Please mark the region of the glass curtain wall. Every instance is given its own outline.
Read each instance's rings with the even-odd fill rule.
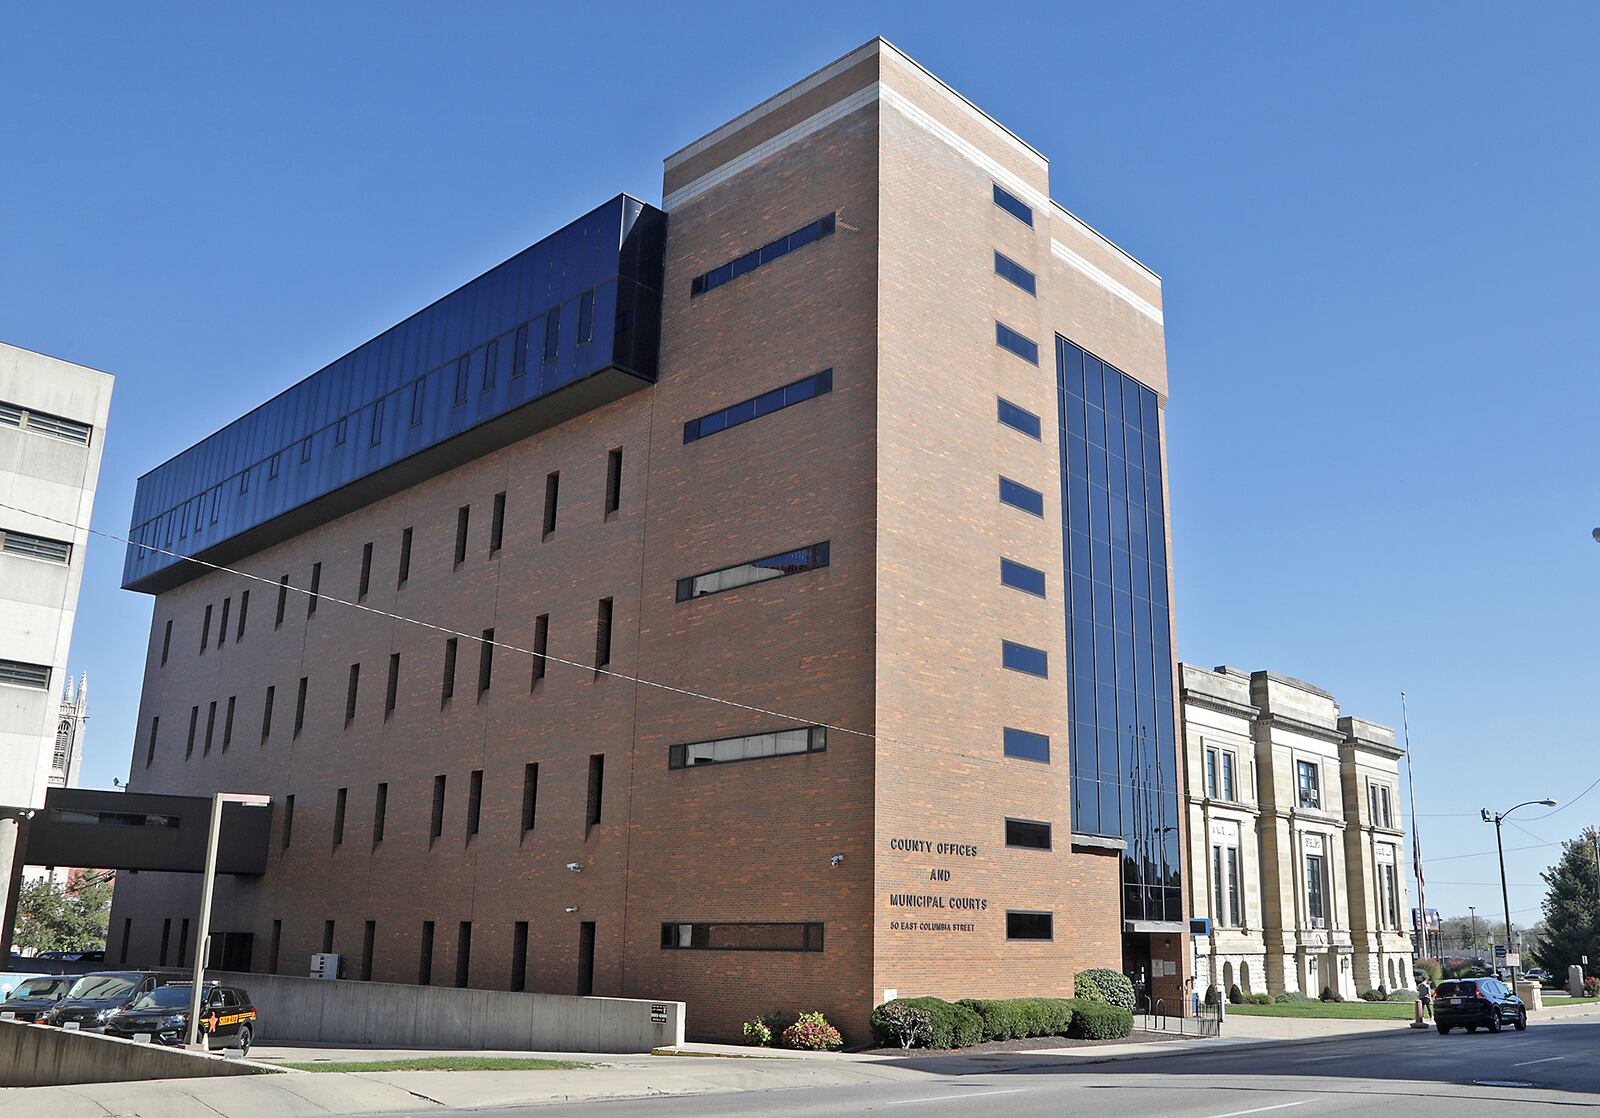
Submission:
[[[1124,919],[1143,921],[1181,921],[1179,814],[1161,448],[1157,397],[1152,390],[1058,335],[1056,342],[1067,599],[1072,817],[1074,831],[1126,839],[1122,868]]]

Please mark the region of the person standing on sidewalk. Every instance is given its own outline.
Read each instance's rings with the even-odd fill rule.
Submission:
[[[1428,977],[1424,974],[1419,979],[1417,987],[1417,996],[1420,1003],[1422,1016],[1425,1020],[1433,1018],[1433,1009],[1432,1005],[1433,987]]]

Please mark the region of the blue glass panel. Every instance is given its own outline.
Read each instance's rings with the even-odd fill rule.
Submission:
[[[518,411],[514,422],[492,426],[484,437],[498,446],[556,421],[551,404],[520,411],[536,394],[501,395],[504,337],[517,337],[527,325],[525,306],[518,295],[531,266],[551,278],[539,309],[584,290],[626,291],[635,316],[628,336],[613,330],[614,317],[596,307],[597,339],[585,359],[568,358],[561,383],[606,373],[602,395],[619,396],[633,379],[645,384],[655,378],[665,214],[621,195],[363,344],[144,476],[137,489],[131,526],[135,534],[198,495],[222,488],[217,515],[184,550],[222,563],[286,537],[292,526],[283,515],[312,505],[292,525],[294,532],[350,511],[363,501],[459,464],[457,435]],[[158,593],[193,576],[191,567],[174,558],[140,556],[134,547],[125,561],[125,585]],[[456,359],[464,353],[474,354],[474,384],[491,386],[482,403],[458,411],[450,407]],[[491,371],[483,365],[487,344],[500,338]],[[265,465],[276,457],[281,475],[268,482]],[[418,454],[427,456],[407,464],[405,478],[391,468]],[[309,438],[313,455],[301,463],[299,447]],[[352,484],[382,474],[367,486]]]
[[[1102,362],[1085,353],[1083,371],[1086,401],[1091,405],[1104,411],[1105,402],[1102,379]]]
[[[1042,517],[1044,507],[1042,494],[1038,491],[1002,476],[999,480],[999,498],[1004,503],[1036,516]]]
[[[1044,572],[1002,557],[1001,562],[1001,580],[1004,585],[1041,597],[1046,596],[1046,582]]]
[[[1002,666],[1008,669],[1048,679],[1048,654],[1043,650],[1009,641],[1002,641]]]
[[[1031,295],[1036,295],[1036,280],[1033,273],[997,251],[994,254],[994,271],[1000,276]]]
[[[993,202],[1002,209],[1031,227],[1033,223],[1033,213],[1032,208],[998,185],[993,185]]]
[[[1007,756],[1048,763],[1050,759],[1049,736],[1008,727],[1003,729],[1003,752]]]
[[[1038,344],[1003,323],[996,322],[996,345],[1033,364],[1038,365]]]
[[[1037,415],[1002,398],[997,398],[998,418],[999,422],[1036,440],[1040,439],[1042,434],[1041,420]]]

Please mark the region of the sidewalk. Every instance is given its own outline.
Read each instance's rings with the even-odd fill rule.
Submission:
[[[593,1065],[577,1070],[452,1072],[312,1073],[286,1071],[278,1075],[0,1090],[0,1118],[46,1115],[57,1118],[262,1118],[326,1118],[330,1114],[426,1114],[430,1111],[806,1087],[845,1086],[924,1078],[931,1074],[990,1074],[1005,1068],[1129,1061],[1305,1042],[1325,1037],[1410,1030],[1406,1022],[1234,1017],[1225,1020],[1223,1037],[1203,1040],[1142,1042],[966,1055],[958,1052],[884,1056],[853,1053],[802,1053],[724,1045],[686,1045],[655,1055],[508,1052],[470,1054],[562,1059]],[[254,1052],[265,1063],[388,1059],[464,1053],[400,1050],[260,1047]],[[1548,1009],[1534,1016],[1534,1022],[1600,1015],[1600,1003]]]

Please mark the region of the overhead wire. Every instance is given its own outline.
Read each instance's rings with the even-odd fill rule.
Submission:
[[[617,679],[688,698],[701,700],[770,717],[823,728],[829,731],[875,740],[876,734],[832,723],[818,721],[639,676],[532,650],[495,638],[488,638],[331,595],[182,554],[154,545],[137,542],[119,535],[0,502],[0,508],[30,516],[130,546],[140,548],[214,571],[233,575],[275,588],[291,590],[302,595],[447,635],[591,673]]]

